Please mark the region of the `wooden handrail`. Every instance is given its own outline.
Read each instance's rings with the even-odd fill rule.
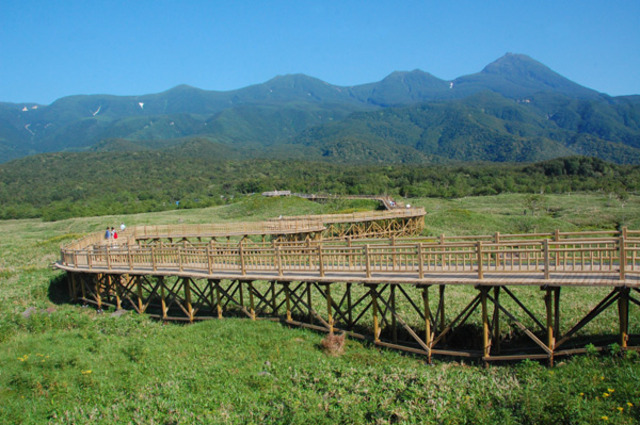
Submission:
[[[229,272],[242,274],[275,272],[279,276],[302,274],[308,277],[323,277],[330,273],[341,273],[371,279],[377,273],[392,273],[400,276],[409,274],[421,279],[428,274],[446,275],[464,273],[475,274],[478,280],[483,280],[488,274],[505,273],[526,275],[539,274],[544,279],[549,279],[551,274],[569,273],[618,275],[620,280],[625,280],[629,274],[640,274],[640,240],[627,240],[622,236],[603,240],[565,239],[558,241],[547,238],[537,241],[515,242],[511,241],[491,242],[478,241],[461,243],[406,243],[399,238],[394,246],[370,244],[354,246],[333,243],[301,244],[278,244],[234,245],[228,244],[192,246],[186,247],[182,244],[170,244],[163,246],[120,245],[116,246],[93,245],[77,249],[78,242],[61,249],[61,266],[68,269],[94,271],[107,270],[184,272],[191,272],[212,275]],[[96,239],[84,238],[85,242]]]

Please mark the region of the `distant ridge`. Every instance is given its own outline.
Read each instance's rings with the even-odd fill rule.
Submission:
[[[159,93],[134,96],[78,95],[64,97],[48,105],[0,103],[0,162],[44,152],[114,149],[118,146],[125,151],[157,149],[180,145],[190,138],[229,146],[228,154],[240,158],[304,158],[343,162],[438,162],[450,160],[530,161],[572,154],[596,156],[610,161],[640,163],[640,96],[609,97],[571,81],[526,55],[507,53],[477,73],[446,81],[420,70],[394,72],[378,82],[346,87],[337,86],[303,74],[279,75],[265,82],[230,91],[209,91],[186,85],[180,85]]]

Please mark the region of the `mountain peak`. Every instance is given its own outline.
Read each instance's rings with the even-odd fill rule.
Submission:
[[[560,76],[541,63],[524,54],[506,53],[506,54],[488,65],[481,71],[482,73],[506,75],[511,76],[517,75],[536,76],[543,76],[546,74],[552,74],[555,76]]]
[[[459,88],[465,88],[466,94],[483,90],[495,91],[507,97],[519,97],[531,95],[537,92],[547,92],[551,91],[578,98],[595,98],[599,96],[597,92],[582,86],[566,78],[539,62],[524,54],[508,53],[488,65],[479,73],[455,79],[455,86]]]

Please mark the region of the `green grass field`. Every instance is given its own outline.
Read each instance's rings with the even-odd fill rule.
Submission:
[[[102,424],[271,423],[444,423],[449,424],[640,423],[640,358],[632,352],[622,356],[612,352],[564,358],[552,369],[533,361],[496,365],[486,369],[481,365],[443,357],[428,366],[423,358],[377,348],[356,340],[347,340],[344,354],[332,357],[321,349],[323,334],[284,326],[277,322],[228,318],[189,325],[165,324],[130,312],[118,317],[111,310],[99,315],[92,307],[69,304],[63,275],[49,266],[57,259],[59,245],[88,232],[100,231],[106,226],[154,224],[200,223],[234,220],[260,220],[281,215],[339,212],[376,207],[370,202],[318,204],[298,199],[267,199],[251,196],[234,204],[214,208],[119,216],[71,219],[57,222],[22,220],[0,222],[0,423]],[[425,234],[482,234],[602,228],[640,228],[640,197],[631,196],[624,204],[603,194],[544,195],[534,199],[519,195],[455,199],[412,199],[409,203],[427,208]],[[596,304],[599,294],[579,290],[566,292],[564,315],[578,314],[582,305]],[[615,311],[611,310],[585,332],[616,332]],[[638,306],[632,306],[632,333],[640,333]],[[460,289],[459,298],[468,297],[470,289]],[[530,296],[541,296],[537,288]]]

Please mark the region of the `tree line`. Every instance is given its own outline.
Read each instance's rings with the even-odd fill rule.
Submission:
[[[405,197],[438,197],[451,198],[508,193],[563,193],[581,191],[601,191],[621,197],[638,190],[640,185],[640,166],[615,165],[592,157],[570,157],[529,164],[385,165],[351,165],[289,160],[226,161],[178,156],[164,152],[149,152],[97,153],[60,153],[32,156],[0,166],[0,219],[32,218],[40,217],[46,220],[57,220],[71,217],[137,213],[183,208],[197,208],[233,202],[244,195],[277,189],[308,193],[354,194],[386,194]]]

